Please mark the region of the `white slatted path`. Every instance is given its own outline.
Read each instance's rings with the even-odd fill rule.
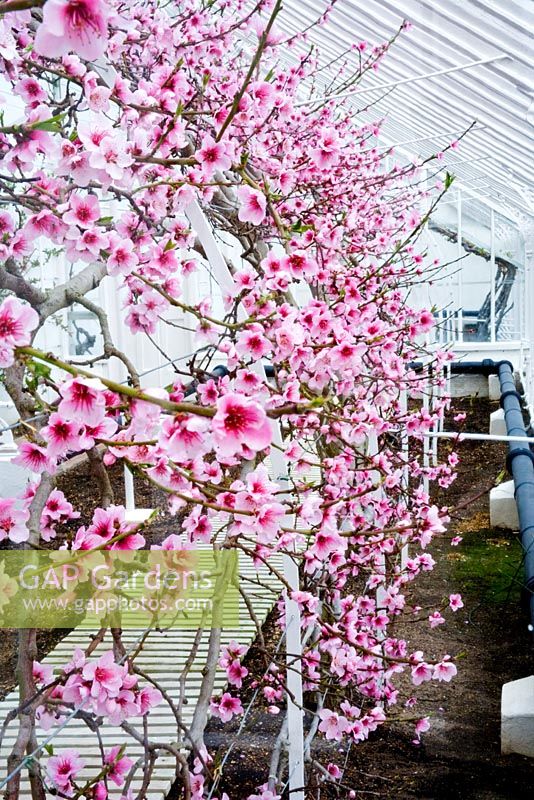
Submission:
[[[181,700],[184,704],[182,718],[184,725],[190,725],[200,688],[207,651],[210,630],[204,632],[192,669],[187,674],[183,696],[180,692],[180,675],[192,650],[196,630],[176,629],[168,632],[151,632],[135,662],[138,667],[153,676],[177,705]],[[264,565],[257,569],[249,558],[240,553],[240,583],[250,596],[255,614],[260,622],[264,621],[282,588],[280,582]],[[101,762],[96,736],[80,719],[74,717],[53,741],[54,752],[58,753],[63,749],[76,747],[87,764],[80,779],[97,774]],[[180,737],[174,716],[166,703],[162,702],[148,717],[148,739],[155,742],[177,742]],[[164,797],[171,787],[174,777],[175,761],[171,754],[159,756],[147,797],[151,800]],[[68,662],[77,647],[86,648],[89,641],[87,631],[74,630],[63,639],[43,661],[58,668]],[[120,744],[127,743],[127,754],[134,760],[143,755],[143,748],[121,729],[110,724],[100,727],[102,741],[105,749]],[[227,643],[233,640],[248,645],[254,640],[256,633],[255,623],[251,620],[244,603],[240,601],[240,627],[223,629],[222,642]],[[6,760],[15,740],[19,724],[16,720],[8,729],[0,754],[0,780],[5,777]],[[18,706],[18,690],[10,693],[0,705],[0,722],[4,720],[8,711]],[[122,635],[125,646],[128,651],[139,639],[142,631],[128,630]],[[110,634],[95,650],[90,658],[95,658],[112,647]],[[225,671],[218,669],[214,692],[222,692],[226,685]],[[30,797],[29,783],[23,771],[21,797]],[[141,785],[142,770],[139,771],[132,785],[134,795]],[[282,556],[273,556],[273,565],[279,570],[282,565]],[[42,742],[48,734],[38,729],[38,743]],[[132,723],[142,732],[140,720],[131,719]],[[120,795],[120,791],[110,784],[111,794]],[[258,578],[266,586],[262,587],[255,585]],[[140,677],[140,686],[145,683]]]

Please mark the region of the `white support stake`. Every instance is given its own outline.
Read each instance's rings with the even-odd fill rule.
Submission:
[[[406,493],[409,487],[409,467],[408,463],[409,455],[409,437],[405,426],[403,426],[401,433],[401,452],[404,458],[405,464],[402,469],[401,486]],[[400,401],[401,411],[402,415],[407,415],[408,403],[407,389],[401,391]],[[409,557],[409,549],[408,544],[404,544],[401,551],[401,570],[405,569],[407,561]]]
[[[135,511],[135,504],[134,481],[133,476],[131,472],[125,464],[124,466],[124,478],[125,500],[125,505],[126,511],[131,512]]]
[[[304,718],[303,703],[302,658],[301,615],[299,605],[285,592],[285,601],[287,686],[288,755],[288,777],[289,797],[293,800],[304,800],[305,775],[304,762]],[[284,557],[284,575],[288,583],[293,589],[298,590],[300,583],[298,564],[287,553]]]
[[[429,443],[428,434],[423,435],[423,467],[426,471],[429,466]],[[427,379],[423,388],[423,392],[422,405],[424,409],[429,410],[429,399],[430,383]],[[429,478],[425,471],[423,478],[423,488],[425,493],[429,494]]]

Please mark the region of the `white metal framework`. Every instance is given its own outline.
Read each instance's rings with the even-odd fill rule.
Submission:
[[[476,119],[477,124],[471,134],[463,140],[460,152],[449,151],[440,165],[455,174],[466,189],[478,180],[485,180],[484,194],[506,213],[516,215],[523,221],[534,212],[534,160],[532,156],[534,109],[534,3],[528,0],[367,0],[338,0],[324,26],[311,28],[302,47],[317,44],[320,49],[324,85],[341,85],[339,56],[348,51],[348,59],[355,67],[359,62],[358,52],[350,52],[350,47],[366,40],[372,46],[391,38],[405,19],[414,26],[411,30],[403,32],[382,62],[378,72],[368,72],[350,100],[366,122],[384,118],[380,144],[413,143],[412,151],[424,158],[451,141],[451,131],[463,131]],[[314,21],[326,8],[322,0],[285,0],[279,26],[284,32],[296,33]]]

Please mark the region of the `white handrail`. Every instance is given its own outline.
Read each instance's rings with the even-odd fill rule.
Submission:
[[[469,440],[491,441],[500,442],[521,442],[530,444],[534,444],[534,437],[522,436],[514,436],[504,435],[461,432],[447,431],[427,431],[424,436],[457,439],[458,441]]]

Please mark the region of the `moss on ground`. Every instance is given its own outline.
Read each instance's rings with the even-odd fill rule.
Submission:
[[[475,519],[470,519],[468,528],[462,531],[463,541],[459,548],[449,553],[448,557],[452,563],[452,583],[461,591],[472,596],[478,594],[482,603],[502,604],[503,603],[519,603],[523,581],[522,547],[517,533],[492,529],[487,527],[477,527]]]

